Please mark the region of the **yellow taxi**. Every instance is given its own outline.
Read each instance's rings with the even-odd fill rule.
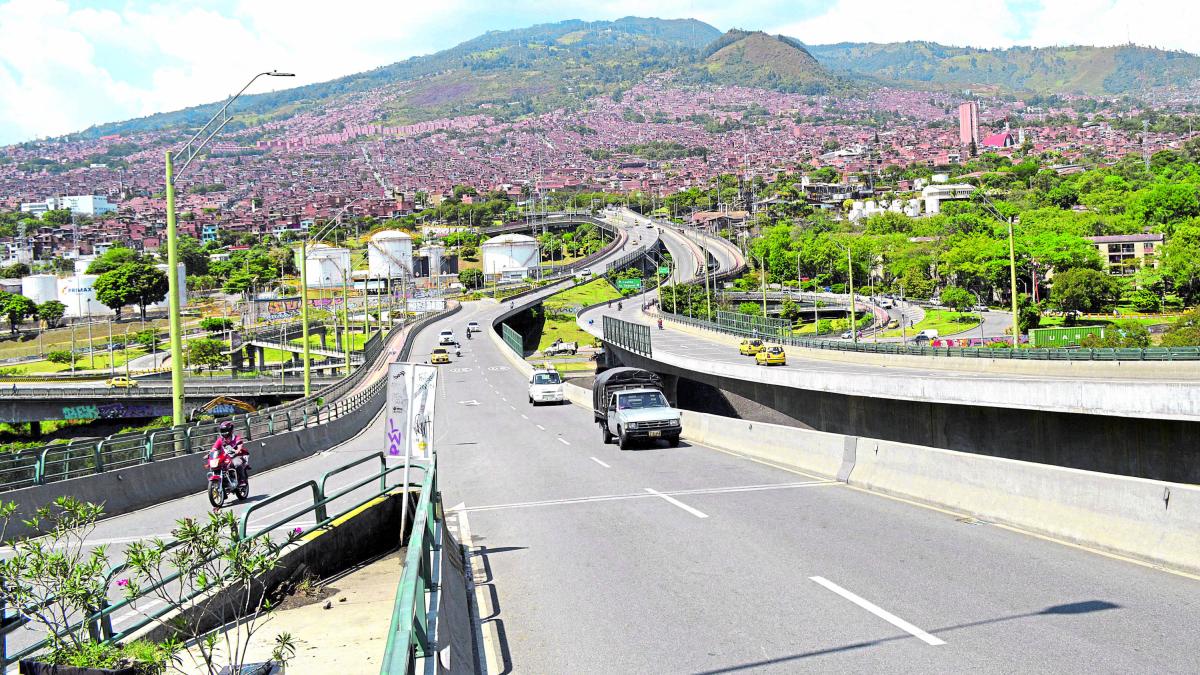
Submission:
[[[768,366],[771,365],[786,365],[786,354],[781,346],[772,345],[763,349],[756,354],[755,358],[758,365]]]
[[[433,364],[448,364],[451,362],[449,352],[444,348],[436,348],[431,352],[430,363]]]
[[[106,385],[115,388],[133,388],[137,386],[137,381],[125,376],[117,376],[106,380]]]
[[[743,339],[739,346],[739,353],[742,355],[753,356],[764,350],[764,344],[762,340],[758,339]]]

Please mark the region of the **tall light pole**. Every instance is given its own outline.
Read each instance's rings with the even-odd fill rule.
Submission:
[[[228,114],[229,107],[238,98],[261,76],[280,77],[293,77],[294,74],[275,71],[258,73],[236,94],[230,97],[200,130],[195,133],[179,151],[173,153],[168,149],[165,154],[165,176],[168,264],[168,298],[172,383],[172,415],[174,425],[183,425],[186,420],[184,412],[184,371],[180,306],[181,290],[178,279],[179,252],[178,248],[175,207],[175,185],[178,178],[186,171],[208,143],[222,130],[231,119]],[[183,159],[177,174],[174,169],[174,161],[176,157]]]
[[[857,345],[858,339],[856,308],[856,303],[854,291],[852,251],[850,244],[844,246],[835,241],[833,243],[846,251],[848,264],[849,301],[850,309],[850,332],[853,343]]]

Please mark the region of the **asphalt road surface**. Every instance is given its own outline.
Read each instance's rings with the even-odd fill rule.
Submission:
[[[445,504],[467,515],[476,546],[481,546],[496,598],[495,628],[510,673],[938,672],[1198,672],[1200,656],[1193,648],[1196,618],[1200,615],[1200,582],[1184,577],[919,506],[695,445],[623,451],[602,443],[590,412],[572,405],[530,407],[527,384],[486,338],[464,344],[464,356],[442,370],[437,416],[437,444]]]

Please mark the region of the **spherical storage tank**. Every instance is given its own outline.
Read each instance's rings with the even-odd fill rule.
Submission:
[[[397,230],[384,230],[371,235],[368,247],[368,264],[369,276],[373,278],[397,278],[411,274],[413,254],[412,243],[412,237],[407,233]]]
[[[483,259],[483,270],[485,274],[498,274],[508,270],[522,270],[537,266],[539,262],[538,246],[537,242],[533,237],[517,234],[504,234],[485,241],[481,246]]]
[[[58,278],[52,274],[37,274],[23,277],[21,281],[21,294],[29,298],[36,303],[40,304],[52,300],[58,300]]]
[[[350,249],[317,244],[308,248],[306,270],[308,287],[340,287],[343,283],[343,276],[349,277],[351,273],[350,264]]]

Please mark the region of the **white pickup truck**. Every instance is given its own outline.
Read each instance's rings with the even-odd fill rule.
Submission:
[[[672,448],[678,446],[682,430],[680,412],[669,405],[662,391],[661,379],[656,374],[636,368],[615,368],[603,372],[596,377],[593,387],[594,414],[601,429],[604,442],[609,444],[615,438],[622,450],[629,449],[636,441],[666,440]]]

